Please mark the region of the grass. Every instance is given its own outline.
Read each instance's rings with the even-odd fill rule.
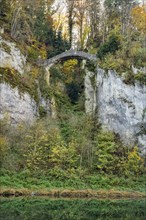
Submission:
[[[77,177],[65,179],[65,178],[60,179],[62,178],[57,179],[50,176],[46,177],[47,176],[33,177],[28,177],[24,176],[20,173],[21,174],[8,174],[2,175],[0,180],[1,186],[1,194],[5,194],[4,193],[9,191],[13,194],[18,191],[21,194],[31,194],[32,191],[36,191],[43,195],[46,194],[54,194],[54,190],[60,193],[65,190],[66,195],[70,195],[70,191],[75,190],[78,194],[80,190],[85,190],[84,194],[86,195],[87,191],[90,190],[92,191],[91,195],[95,195],[95,192],[104,191],[103,194],[105,194],[105,192],[113,192],[113,195],[117,195],[117,192],[120,197],[125,195],[126,197],[131,195],[135,192],[140,194],[138,195],[144,195],[145,193],[145,177],[143,176],[139,178],[127,178],[114,176],[100,175],[89,175],[82,178]],[[129,194],[125,194],[125,192],[127,193]]]

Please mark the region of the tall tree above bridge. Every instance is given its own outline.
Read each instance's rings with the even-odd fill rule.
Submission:
[[[113,29],[115,25],[119,22],[120,27],[121,25],[121,30],[122,34],[126,35],[127,33],[127,29],[130,22],[130,12],[133,7],[140,1],[136,0],[105,0],[104,5],[106,12],[107,25],[107,29],[108,33],[111,29]]]
[[[68,19],[68,23],[69,37],[70,46],[72,46],[73,31],[73,28],[75,20],[76,13],[75,10],[75,6],[76,0],[66,0],[67,2],[67,7]]]
[[[76,24],[78,25],[79,33],[79,46],[81,50],[83,49],[84,45],[84,39],[83,35],[84,35],[85,24],[87,24],[87,13],[89,5],[89,1],[87,0],[77,0],[76,3]]]
[[[96,40],[99,34],[99,30],[100,18],[100,0],[89,0],[90,4],[88,8],[90,9],[88,9],[89,11],[89,17],[91,30],[90,37],[94,40],[92,41]]]
[[[69,33],[70,45],[72,45],[73,39],[73,32],[75,32],[78,39],[78,45],[80,49],[83,49],[85,45],[84,46],[85,42],[89,36],[93,39],[98,35],[99,21],[99,13],[100,7],[99,9],[100,4],[100,0],[66,0],[67,4],[68,24]]]

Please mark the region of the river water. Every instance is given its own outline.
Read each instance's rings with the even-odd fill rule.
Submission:
[[[18,198],[1,198],[0,205],[0,220],[146,220],[146,201],[144,200],[93,200],[81,199],[54,199],[46,197],[45,198],[35,197],[28,198],[26,197]]]

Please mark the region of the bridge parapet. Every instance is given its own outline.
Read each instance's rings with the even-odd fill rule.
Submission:
[[[90,54],[82,51],[68,50],[70,51],[66,51],[49,59],[45,60],[38,60],[37,64],[40,66],[49,66],[50,64],[54,64],[61,60],[63,60],[67,58],[77,58],[84,59],[92,61],[96,61],[97,59],[96,55]]]

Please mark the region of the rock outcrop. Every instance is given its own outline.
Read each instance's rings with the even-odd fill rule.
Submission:
[[[88,69],[85,69],[85,73],[86,73],[84,80],[85,94],[85,109],[87,114],[91,115],[96,112],[97,104],[97,97],[96,88],[93,84],[93,80],[95,83],[95,73],[92,72],[87,70]]]
[[[32,124],[36,118],[40,115],[40,110],[43,109],[47,115],[52,115],[50,100],[48,100],[44,99],[40,93],[38,95],[40,99],[36,104],[36,102],[31,96],[28,92],[20,92],[17,87],[13,88],[8,84],[4,83],[3,81],[0,85],[0,119],[4,118],[6,114],[10,120],[12,124],[16,124],[22,121],[27,123]],[[31,66],[27,65],[26,58],[21,52],[15,43],[9,41],[3,40],[0,36],[0,67],[5,68],[12,68],[22,75],[25,71],[30,71],[31,67]],[[29,70],[27,70],[28,66],[29,66]]]
[[[37,107],[36,103],[31,97],[28,93],[26,93],[20,94],[18,89],[16,88],[11,88],[11,86],[3,83],[4,84],[0,84],[0,96],[1,100],[0,107],[0,119],[1,119],[6,116],[10,121],[13,124],[17,124],[17,123],[22,121],[27,123],[32,124],[36,118],[38,114],[37,111]]]
[[[101,69],[97,67],[94,84],[94,86],[92,82],[93,76],[89,71],[85,78],[85,89],[86,103],[85,107],[87,112],[91,112],[92,108],[94,113],[96,108],[98,112],[98,117],[104,129],[113,131],[116,133],[118,133],[125,144],[133,146],[138,143],[139,146],[143,155],[146,155],[146,132],[145,134],[146,128],[146,86],[142,85],[137,82],[133,85],[128,85],[123,82],[121,77],[113,71],[109,70],[108,73]],[[96,98],[94,97],[96,93]]]
[[[0,37],[0,67],[6,67],[13,68],[19,72],[19,73],[23,74],[24,72],[24,68],[26,64],[26,57],[22,54],[20,50],[16,45],[16,44],[2,39],[2,37]]]

